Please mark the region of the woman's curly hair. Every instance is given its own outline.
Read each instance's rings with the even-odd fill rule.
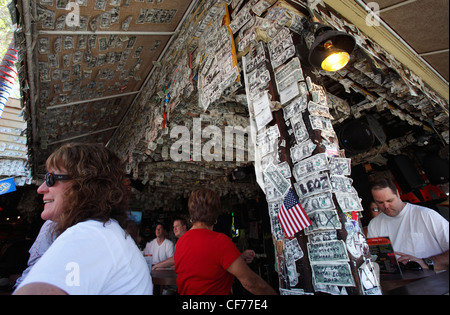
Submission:
[[[124,229],[128,217],[129,193],[130,193],[125,176],[124,165],[117,155],[101,144],[71,143],[62,146],[49,156],[46,162],[47,169],[56,168],[65,168],[70,178],[71,186],[66,193],[67,203],[68,206],[57,220],[56,232],[59,234],[63,232],[68,228],[78,223],[90,220],[95,220],[106,223],[111,219],[116,220]]]

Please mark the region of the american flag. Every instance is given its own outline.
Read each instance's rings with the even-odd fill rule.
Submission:
[[[278,213],[278,217],[281,225],[285,233],[288,237],[292,237],[292,236],[310,225],[311,225],[311,221],[302,207],[299,202],[291,188],[288,193],[285,197],[282,205]]]

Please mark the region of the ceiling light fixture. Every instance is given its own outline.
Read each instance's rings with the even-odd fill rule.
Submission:
[[[314,23],[310,26],[314,29],[315,40],[310,49],[309,56],[309,61],[311,65],[329,72],[334,72],[343,68],[347,65],[351,58],[350,56],[356,45],[355,39],[347,33],[334,30],[329,26],[318,23]]]

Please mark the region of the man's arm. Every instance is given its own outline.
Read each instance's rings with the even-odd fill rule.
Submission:
[[[156,270],[165,268],[174,267],[174,256],[173,256],[171,257],[170,257],[165,260],[158,263],[154,265],[153,264],[152,270]]]
[[[436,271],[443,270],[449,270],[449,251],[447,251],[443,253],[442,254],[430,257],[429,258],[433,261],[434,265],[434,270],[438,270]]]
[[[409,262],[407,261],[413,261],[419,263],[423,269],[429,269],[429,268],[425,263],[422,258],[429,258],[433,261],[434,265],[434,270],[438,271],[443,270],[449,270],[449,251],[447,251],[441,254],[429,257],[418,258],[411,255],[408,255],[400,252],[396,252],[396,255],[398,255],[401,257],[397,261],[405,264]]]

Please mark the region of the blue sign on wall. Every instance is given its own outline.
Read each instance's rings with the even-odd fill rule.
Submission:
[[[0,180],[0,195],[16,191],[16,186],[14,180],[14,178],[8,178],[6,179]]]

